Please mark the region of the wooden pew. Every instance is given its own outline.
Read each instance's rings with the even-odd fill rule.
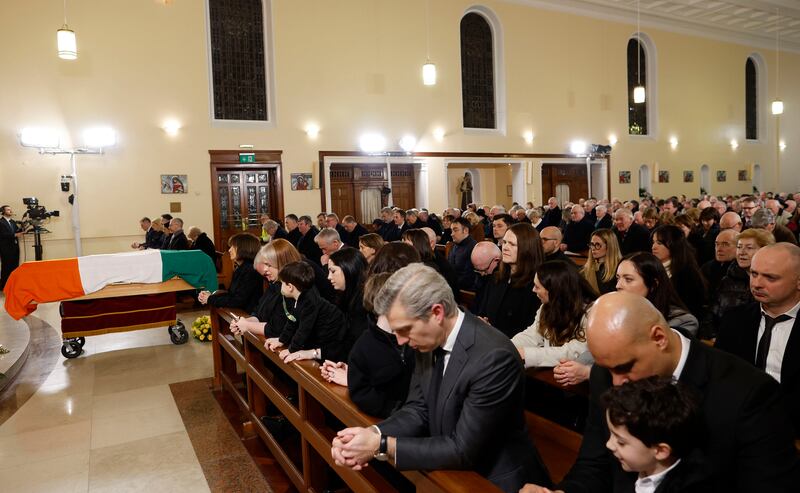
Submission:
[[[248,316],[240,310],[211,308],[213,343],[214,383],[231,394],[241,409],[251,420],[245,424],[245,429],[251,429],[269,449],[298,491],[321,491],[338,480],[332,476],[338,476],[353,492],[397,492],[398,487],[414,489],[418,492],[499,492],[498,488],[473,471],[406,471],[399,473],[389,466],[389,474],[382,475],[372,466],[361,471],[335,466],[330,454],[330,443],[340,427],[373,425],[380,420],[361,412],[350,400],[346,388],[326,382],[320,375],[318,362],[302,361],[284,364],[275,352],[268,351],[264,346],[264,337],[247,334],[243,339],[230,333],[229,325],[234,316]],[[292,437],[277,440],[260,418],[273,413],[275,409],[284,416],[295,432]]]

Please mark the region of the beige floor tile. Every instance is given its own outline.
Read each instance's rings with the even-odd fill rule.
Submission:
[[[147,367],[151,367],[158,362],[154,348],[150,347],[139,347],[141,348],[113,350],[102,352],[98,351],[96,354],[88,356],[93,362],[96,373],[96,376],[122,374],[122,373]]]
[[[141,412],[149,409],[169,406],[174,405],[174,401],[171,391],[167,385],[160,385],[140,388],[122,392],[118,392],[95,397],[93,403],[92,415],[93,419],[108,417],[135,412]]]
[[[176,406],[174,402],[167,406],[148,409],[143,411],[92,419],[91,449],[96,449],[120,444],[171,433],[186,431]]]
[[[94,386],[94,377],[95,373],[93,364],[87,364],[80,363],[68,366],[57,365],[40,387],[38,393],[53,393],[61,391],[69,391],[72,395],[79,394],[92,394]]]
[[[92,414],[92,394],[72,394],[71,388],[51,393],[40,388],[23,406],[0,427],[0,436],[6,436],[36,430],[46,429],[90,419]]]
[[[89,452],[85,451],[52,459],[11,467],[0,468],[0,478],[2,490],[7,492],[44,493],[53,493],[57,492],[70,493],[87,493],[89,486]]]
[[[91,424],[89,420],[80,422],[17,434],[0,437],[0,463],[4,468],[32,463],[84,452],[88,451],[90,444]]]
[[[156,366],[152,365],[148,366],[144,365],[142,368],[121,373],[108,375],[96,373],[93,392],[95,396],[103,395],[151,386],[163,384],[163,379],[162,370]]]
[[[120,445],[91,450],[89,478],[90,482],[89,491],[94,493],[107,492],[119,493],[136,492],[209,492],[207,484],[187,434],[184,431],[141,440]]]

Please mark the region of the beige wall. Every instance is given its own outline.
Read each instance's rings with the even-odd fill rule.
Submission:
[[[18,145],[15,136],[24,125],[55,126],[77,143],[81,129],[102,122],[118,130],[120,143],[103,156],[80,156],[81,214],[85,254],[121,250],[138,237],[138,217],[166,212],[171,197],[159,194],[159,173],[189,174],[189,193],[181,198],[185,222],[212,229],[208,149],[230,149],[247,142],[261,149],[283,149],[284,173],[311,171],[317,184],[319,150],[357,150],[359,134],[367,130],[383,132],[393,149],[404,132],[418,135],[418,151],[563,153],[574,138],[604,144],[612,132],[619,138],[611,163],[611,196],[636,196],[638,166],[644,162],[671,171],[671,183],[651,186],[656,195],[699,193],[699,167],[706,162],[712,169],[712,193],[749,191],[750,182],[736,182],[736,171],[751,163],[761,163],[765,188],[776,188],[775,119],[769,114],[763,142],[744,142],[744,65],[747,55],[758,50],[772,73],[774,52],[642,27],[657,45],[659,133],[651,138],[626,137],[625,46],[634,26],[532,8],[512,1],[485,1],[500,20],[503,38],[507,115],[507,135],[469,133],[461,129],[459,19],[472,3],[462,0],[431,1],[431,59],[437,64],[439,83],[433,87],[422,86],[419,73],[425,58],[425,3],[384,0],[272,0],[277,124],[268,128],[212,126],[209,120],[208,71],[204,1],[195,0],[171,2],[117,0],[69,2],[69,23],[78,35],[79,59],[70,63],[55,56],[55,31],[62,23],[61,5],[50,0],[3,0],[0,9],[0,167],[0,201],[11,203],[21,214],[23,196],[38,195],[44,205],[67,215],[51,222],[44,253],[47,258],[74,255],[66,194],[59,192],[58,177],[69,170],[68,157],[41,156]],[[781,189],[798,190],[796,147],[800,118],[800,60],[796,54],[781,53],[781,95],[787,107],[780,123],[789,148],[781,156]],[[438,211],[446,205],[447,177],[442,159],[428,159],[428,207]],[[317,213],[320,206],[315,192],[291,192],[285,178],[285,209],[298,213]],[[169,138],[159,127],[167,116],[181,120],[184,126],[177,138]],[[322,127],[318,140],[310,140],[302,130],[311,121]],[[634,180],[629,186],[617,184],[618,170],[631,170]],[[695,169],[696,181],[691,187],[680,182],[683,169]],[[728,170],[728,183],[718,185],[713,178],[717,169]],[[447,131],[442,143],[431,137],[436,126]],[[668,140],[673,133],[679,140],[678,149],[671,151]],[[536,137],[528,146],[521,136],[530,129]],[[730,149],[731,137],[740,140],[739,150]],[[775,82],[767,76],[771,100]],[[500,179],[495,179],[495,194],[500,193]]]

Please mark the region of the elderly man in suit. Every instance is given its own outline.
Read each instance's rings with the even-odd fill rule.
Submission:
[[[183,230],[184,222],[179,218],[174,218],[170,220],[169,230],[171,233],[171,237],[165,249],[170,250],[189,250],[189,245],[188,240]]]
[[[619,462],[606,447],[609,431],[604,411],[598,405],[600,396],[612,386],[653,376],[671,376],[694,390],[702,401],[701,411],[706,436],[698,439],[698,445],[703,452],[700,466],[708,473],[716,492],[794,492],[800,480],[800,466],[794,444],[792,428],[778,384],[770,377],[738,358],[689,339],[670,327],[657,309],[644,297],[625,292],[613,292],[600,297],[589,312],[586,333],[589,350],[595,359],[590,378],[591,397],[589,413],[577,462],[559,485],[559,490],[571,493],[634,491],[637,474],[625,473]],[[540,493],[548,490],[536,485],[525,485],[523,493]]]
[[[13,211],[10,205],[3,205],[0,209],[0,276],[0,290],[3,290],[10,274],[18,267],[20,255],[19,244],[19,239],[23,234],[22,230],[17,227],[16,223],[12,220]]]
[[[714,346],[739,356],[771,376],[779,383],[785,394],[790,415],[794,421],[795,435],[800,439],[800,327],[797,314],[800,309],[800,247],[787,243],[778,243],[761,248],[752,258],[750,270],[750,289],[757,302],[731,310],[721,319],[719,335]]]
[[[391,460],[399,470],[469,469],[478,472],[506,492],[516,492],[530,477],[548,483],[548,476],[527,433],[523,408],[525,375],[518,353],[506,336],[473,316],[458,309],[451,290],[444,279],[431,268],[418,263],[399,269],[386,283],[376,297],[375,311],[386,317],[400,345],[407,343],[416,350],[416,365],[407,401],[404,406],[387,419],[370,428],[349,428],[339,432],[332,442],[332,455],[337,464],[359,469],[372,459]]]
[[[649,233],[645,227],[635,223],[633,219],[633,214],[628,208],[620,208],[614,214],[614,231],[617,237],[620,248],[623,255],[640,251],[650,252],[651,248]]]

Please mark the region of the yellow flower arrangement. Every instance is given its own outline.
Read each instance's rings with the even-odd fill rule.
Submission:
[[[201,341],[207,342],[212,340],[211,324],[209,316],[205,315],[197,318],[192,324],[192,330],[193,336]]]

